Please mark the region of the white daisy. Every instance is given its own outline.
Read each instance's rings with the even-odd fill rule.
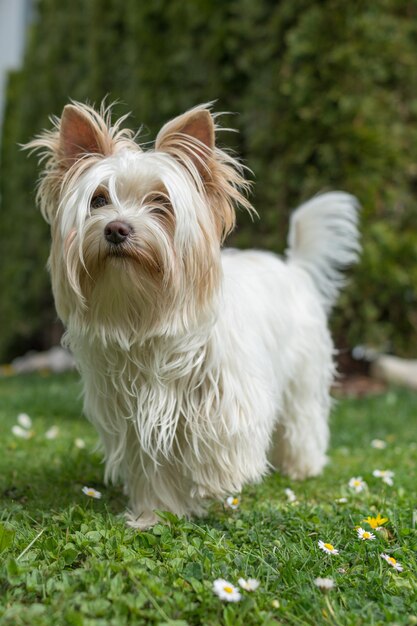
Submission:
[[[390,486],[393,486],[393,478],[395,474],[393,471],[389,470],[379,470],[377,469],[373,471],[373,476],[380,478],[382,478],[382,481],[386,484]]]
[[[348,502],[348,499],[346,497],[343,497],[336,499],[336,503],[340,504],[344,504]]]
[[[387,443],[383,440],[379,439],[373,439],[371,442],[371,446],[376,449],[384,449],[387,447]]]
[[[98,491],[93,488],[85,486],[82,488],[82,492],[86,495],[93,498],[97,499],[101,499],[102,495],[101,492]]]
[[[242,578],[239,578],[238,583],[241,588],[247,591],[255,591],[259,586],[259,581],[255,579],[251,578],[250,578],[246,580]]]
[[[213,591],[221,600],[225,600],[229,602],[237,602],[241,599],[241,595],[238,589],[233,585],[227,581],[223,579],[218,579],[213,582]]]
[[[352,489],[357,493],[359,493],[363,491],[367,486],[365,481],[363,481],[362,477],[354,477],[349,480],[348,486]]]
[[[318,543],[319,548],[321,549],[328,554],[337,555],[339,552],[333,545],[329,543],[325,543],[321,540],[319,540]]]
[[[20,426],[26,429],[30,429],[32,426],[32,421],[30,417],[25,413],[20,413],[17,417],[17,421]]]
[[[296,501],[297,499],[295,494],[293,490],[289,488],[285,488],[284,491],[286,495],[289,502],[291,503]]]
[[[357,529],[357,534],[359,539],[366,540],[373,540],[375,539],[375,535],[372,533],[360,527],[358,528]]]
[[[80,438],[76,438],[74,441],[74,445],[78,448],[80,449],[84,449],[86,446],[85,442],[84,440]]]
[[[48,429],[45,434],[45,438],[49,440],[52,440],[57,438],[59,434],[59,428],[55,425]]]
[[[403,570],[403,567],[395,558],[388,555],[382,552],[381,557],[395,569],[400,572]]]
[[[236,509],[239,507],[240,501],[238,497],[230,496],[226,499],[226,503],[225,503],[227,508]]]
[[[11,430],[13,434],[17,437],[25,439],[29,439],[33,436],[33,432],[22,427],[18,425],[14,425]]]
[[[334,583],[333,579],[329,578],[323,578],[319,577],[314,580],[314,584],[320,589],[324,591],[328,591],[334,588]]]

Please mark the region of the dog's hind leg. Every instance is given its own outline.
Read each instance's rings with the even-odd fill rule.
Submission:
[[[326,367],[320,366],[310,358],[310,363],[305,363],[299,377],[290,384],[284,396],[283,409],[273,436],[273,441],[269,459],[274,468],[294,479],[302,479],[320,474],[327,461],[326,451],[329,439],[328,419],[331,403],[329,388],[333,373],[333,365],[330,358]]]

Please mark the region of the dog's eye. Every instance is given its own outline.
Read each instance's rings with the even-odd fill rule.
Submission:
[[[157,214],[164,215],[170,210],[171,206],[169,201],[167,197],[162,194],[155,194],[150,197],[147,201],[152,208],[152,213]]]
[[[93,197],[90,204],[91,208],[96,209],[101,208],[107,205],[108,201],[106,197],[103,193],[99,193],[94,196]]]

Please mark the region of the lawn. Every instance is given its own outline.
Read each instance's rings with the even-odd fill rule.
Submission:
[[[332,442],[329,465],[322,476],[299,484],[273,474],[260,485],[246,488],[236,510],[214,502],[206,519],[186,521],[161,512],[161,523],[144,533],[126,528],[122,514],[127,503],[120,487],[106,487],[102,481],[103,469],[100,454],[94,450],[96,439],[91,426],[82,418],[79,382],[73,375],[12,377],[0,379],[0,421],[3,432],[0,453],[0,535],[1,567],[0,624],[7,625],[99,626],[137,624],[182,626],[200,624],[212,626],[329,624],[336,625],[417,624],[417,499],[416,494],[417,444],[417,394],[394,389],[373,398],[339,400],[332,415]],[[213,593],[213,581],[222,577],[235,586],[240,577],[259,580],[257,591],[241,591],[241,600],[235,603],[223,601]],[[389,519],[370,541],[358,539],[356,527],[372,530],[363,519],[380,513]],[[19,412],[31,415],[33,435],[26,440],[11,433]],[[395,471],[392,487],[372,474],[375,469]],[[314,584],[316,577],[331,577],[335,587],[326,593]],[[362,477],[368,487],[357,493],[347,485],[352,477]],[[332,544],[340,553],[329,555],[318,547],[319,540]],[[81,491],[86,485],[102,492],[102,499],[90,498]],[[382,552],[395,558],[403,567],[402,573],[381,557]],[[60,429],[56,438],[47,439],[44,434],[54,425]],[[384,449],[373,448],[370,442],[377,437],[387,443]],[[294,490],[297,500],[290,503],[284,489]],[[80,438],[86,443],[84,449],[76,446]]]

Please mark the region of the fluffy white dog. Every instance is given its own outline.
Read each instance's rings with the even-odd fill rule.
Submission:
[[[129,524],[142,529],[156,522],[155,509],[169,510],[179,515],[203,514],[205,500],[239,492],[245,483],[258,481],[273,467],[296,479],[319,475],[325,463],[328,438],[329,389],[334,373],[332,341],[327,326],[327,316],[343,282],[339,271],[355,261],[358,252],[357,201],[345,193],[326,193],[307,202],[292,214],[286,261],[269,252],[221,250],[222,241],[234,225],[236,204],[252,210],[244,194],[248,186],[239,163],[215,145],[216,122],[208,106],[196,107],[162,127],[153,149],[142,150],[131,132],[121,128],[122,119],[112,126],[109,112],[76,103],[65,106],[61,119],[54,119],[54,127],[27,145],[41,151],[46,165],[38,193],[42,214],[51,225],[52,245],[49,263],[57,312],[67,328],[66,342],[75,355],[83,380],[85,413],[99,432],[106,459],[106,479],[123,481],[130,500]]]

